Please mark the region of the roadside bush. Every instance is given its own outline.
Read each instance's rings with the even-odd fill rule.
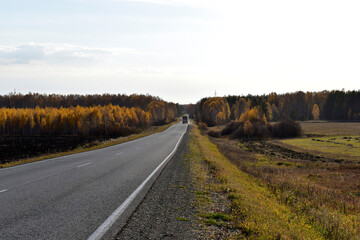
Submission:
[[[219,138],[221,137],[221,132],[219,131],[210,130],[208,133],[208,134],[210,137]]]
[[[297,137],[301,136],[302,132],[302,130],[300,124],[292,120],[286,120],[276,124],[272,127],[272,133],[273,137],[280,138],[290,138]]]
[[[230,135],[230,139],[238,139],[243,138],[245,137],[244,130],[244,123],[241,123],[237,129]]]
[[[207,131],[208,127],[206,123],[204,122],[199,122],[198,125],[199,130],[203,131]]]
[[[269,131],[270,125],[271,124],[263,124],[263,122],[257,121],[252,123],[252,136],[249,137],[262,138],[267,137],[271,137],[271,131]]]
[[[235,121],[233,121],[231,122],[225,126],[225,128],[221,131],[221,135],[224,136],[232,134],[233,132],[237,130],[240,126],[240,125],[244,125],[243,124],[242,122]]]
[[[270,124],[267,124],[262,121],[259,121],[255,119],[255,120],[251,121],[241,122],[236,122],[234,121],[230,123],[222,130],[221,135],[225,136],[229,134],[231,139],[250,138],[258,138],[271,137],[271,133],[272,127]]]
[[[224,129],[220,132],[222,136],[229,136],[230,139],[253,138],[265,138],[269,137],[282,138],[289,138],[301,136],[302,130],[300,124],[296,123],[295,121],[289,120],[284,121],[276,124],[275,125],[267,124],[263,121],[255,119],[255,120],[243,122],[233,121],[226,125]],[[209,136],[212,134],[215,138],[218,133],[210,133],[209,131]]]

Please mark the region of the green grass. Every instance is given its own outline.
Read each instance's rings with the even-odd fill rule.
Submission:
[[[206,219],[202,221],[207,225],[214,225],[219,226],[222,224],[218,222],[214,219]]]
[[[183,217],[177,217],[177,220],[180,221],[191,221],[187,218]]]
[[[48,154],[42,156],[30,158],[22,159],[7,163],[0,164],[0,168],[4,168],[38,161],[74,154],[83,152],[95,150],[115,145],[134,140],[151,135],[152,134],[164,131],[178,122],[174,122],[169,124],[161,126],[154,126],[138,134],[133,134],[126,137],[122,137],[101,142],[95,141],[94,144],[89,147],[79,147],[71,151]]]
[[[305,151],[313,151],[322,153],[331,154],[338,156],[360,157],[360,138],[355,136],[336,136],[332,137],[327,137],[303,138],[281,140],[281,142],[290,146],[298,148]]]

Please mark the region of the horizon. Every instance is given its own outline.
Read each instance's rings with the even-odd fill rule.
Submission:
[[[170,101],[161,97],[161,96],[152,95],[147,93],[132,93],[128,94],[124,93],[87,93],[83,94],[79,93],[50,93],[30,92],[26,93],[18,92],[14,88],[14,92],[3,94],[0,93],[1,96],[4,96],[14,94],[24,95],[29,94],[50,95],[61,95],[65,96],[70,95],[79,95],[83,96],[90,95],[106,95],[104,94],[116,95],[120,94],[121,95],[125,95],[129,96],[134,94],[135,95],[148,95],[153,97],[158,98],[166,102],[171,102],[176,104],[185,105],[195,104],[199,102],[201,99],[206,98],[218,97],[225,98],[229,96],[236,96],[243,97],[252,96],[257,97],[266,96],[272,93],[276,93],[278,95],[293,94],[297,92],[303,92],[305,93],[310,92],[315,93],[327,91],[327,92],[340,91],[347,92],[356,91],[360,91],[360,89],[347,89],[341,88],[343,89],[330,89],[332,90],[325,89],[318,91],[307,91],[299,90],[291,92],[285,92],[281,93],[277,92],[271,92],[260,94],[253,94],[249,93],[245,94],[229,94],[221,95],[205,96],[201,97],[195,102],[187,103],[183,103],[174,101]]]

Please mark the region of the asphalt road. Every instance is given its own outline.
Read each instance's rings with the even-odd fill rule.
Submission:
[[[180,140],[187,128],[186,124],[179,123],[171,127],[166,131],[129,142],[106,148],[18,166],[0,170],[0,239],[97,239],[102,237],[109,238],[112,232],[116,233],[121,225],[135,208],[165,164],[164,160],[169,160]],[[159,170],[153,171],[163,162]],[[145,187],[139,190],[139,186]],[[134,191],[140,193],[134,195]],[[142,184],[147,180],[147,184]]]

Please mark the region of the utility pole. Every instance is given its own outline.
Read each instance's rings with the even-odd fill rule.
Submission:
[[[214,94],[216,98],[217,95],[216,91],[216,89]]]

